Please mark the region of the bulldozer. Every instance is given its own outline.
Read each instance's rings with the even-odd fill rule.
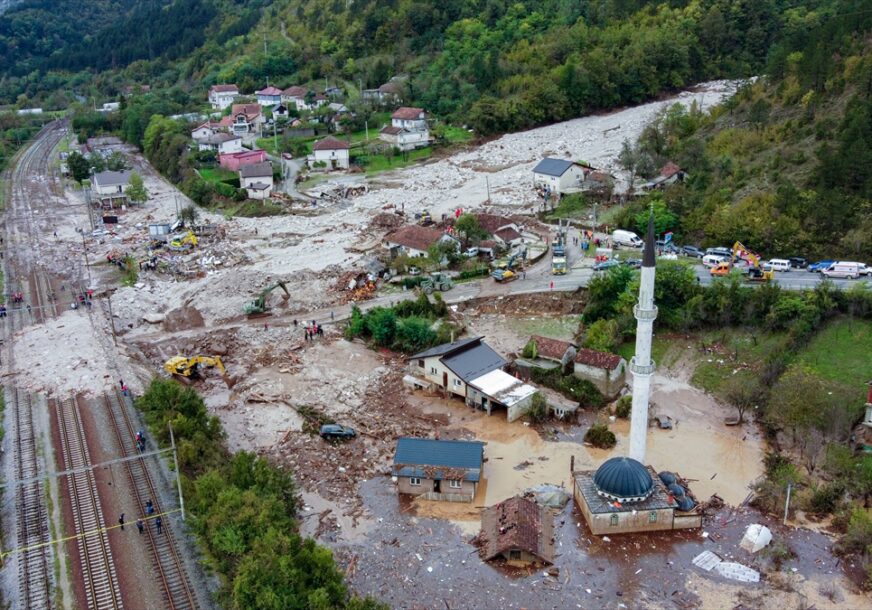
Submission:
[[[752,267],[748,269],[747,276],[747,280],[751,282],[770,282],[774,277],[774,270],[764,270],[759,267]]]
[[[244,308],[244,313],[247,315],[255,315],[264,314],[268,312],[270,308],[267,302],[270,293],[275,289],[280,287],[285,293],[284,299],[286,300],[290,298],[290,294],[284,282],[283,281],[279,281],[263,290],[254,301],[247,303]]]
[[[179,355],[171,358],[164,363],[164,370],[175,378],[187,383],[196,378],[200,378],[202,368],[217,368],[228,387],[232,387],[232,383],[227,375],[226,370],[220,357],[218,356],[204,356],[200,355],[189,357]]]
[[[194,233],[190,229],[187,233],[178,235],[172,239],[169,244],[169,249],[176,251],[186,250],[189,247],[196,247],[198,244],[198,239]]]
[[[441,272],[431,272],[429,277],[424,280],[421,284],[421,288],[425,294],[431,294],[436,290],[444,292],[453,288],[455,283],[445,274]]]

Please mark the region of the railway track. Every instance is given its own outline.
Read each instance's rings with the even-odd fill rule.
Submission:
[[[195,594],[188,580],[187,572],[181,559],[173,533],[167,519],[163,519],[163,532],[158,534],[153,522],[146,522],[146,531],[154,567],[160,578],[165,601],[169,610],[195,610],[199,607]],[[123,403],[123,399],[117,392],[104,395],[104,400],[123,456],[136,456],[139,452],[135,443],[136,430]],[[146,515],[146,500],[152,500],[156,514],[161,514],[159,495],[149,472],[144,458],[125,462],[128,477],[140,515]]]
[[[98,495],[93,471],[88,469],[65,477],[68,485],[79,554],[85,587],[87,608],[95,610],[123,608],[120,591]],[[57,418],[65,469],[79,469],[90,465],[90,458],[79,411],[78,399],[70,398],[54,402]]]

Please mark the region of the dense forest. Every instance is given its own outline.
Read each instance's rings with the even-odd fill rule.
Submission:
[[[830,19],[793,29],[770,53],[766,76],[744,89],[710,115],[673,108],[643,132],[638,152],[651,158],[651,167],[659,167],[668,160],[675,160],[690,174],[685,183],[667,191],[659,212],[677,220],[670,228],[687,240],[706,244],[731,244],[736,240],[768,256],[840,257],[861,260],[872,258],[872,16],[872,10],[846,10]],[[635,210],[627,210],[621,223],[633,226]]]

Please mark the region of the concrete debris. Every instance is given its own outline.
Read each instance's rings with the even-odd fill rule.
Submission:
[[[714,566],[714,571],[721,576],[729,579],[747,583],[757,583],[760,579],[760,573],[753,569],[738,563],[728,562],[721,562]]]
[[[772,538],[771,530],[767,527],[760,524],[750,524],[747,529],[740,544],[740,547],[751,553],[755,553],[761,550],[771,542]]]
[[[693,558],[692,563],[698,567],[706,571],[710,571],[718,564],[722,561],[720,557],[711,551],[707,550]]]

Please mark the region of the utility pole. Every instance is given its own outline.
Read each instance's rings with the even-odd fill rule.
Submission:
[[[278,156],[279,152],[277,142],[277,124],[274,116],[273,120],[274,136],[274,150]]]
[[[490,189],[489,184],[489,176],[486,175],[487,196],[487,202],[490,203],[491,199]]]
[[[171,423],[168,424],[171,440],[171,445],[173,453],[174,464],[176,473],[176,479],[178,492],[179,496],[181,515],[183,522],[185,519],[184,503],[180,479],[180,473],[178,464],[177,453],[175,444],[173,431]]]
[[[365,120],[365,130],[366,134],[365,137],[367,142],[369,141],[368,130],[368,121]]]
[[[113,338],[113,342],[117,347],[117,338],[116,331],[114,323],[114,317],[112,312],[111,299],[111,294],[107,292],[107,300],[109,312],[111,327]]]
[[[84,232],[82,232],[83,251],[85,260],[85,264],[88,275],[88,286],[90,289],[91,283],[91,279],[90,268],[88,258],[87,246],[85,240]]]
[[[791,497],[792,487],[792,482],[788,483],[787,490],[787,495],[785,505],[785,509],[784,513],[783,524],[785,524],[788,518],[789,506]]]

